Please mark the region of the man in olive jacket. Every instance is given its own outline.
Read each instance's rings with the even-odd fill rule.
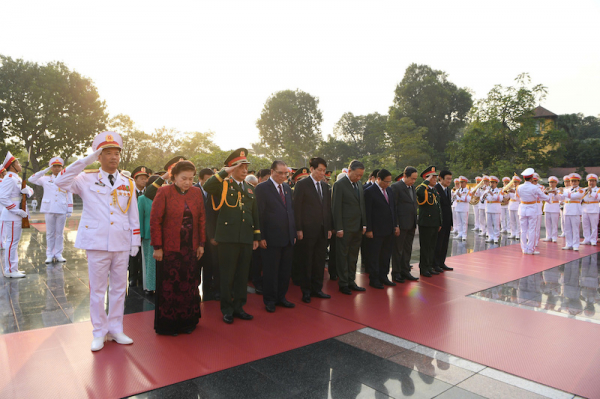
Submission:
[[[224,322],[228,324],[233,323],[233,316],[245,320],[250,320],[254,317],[243,310],[247,297],[247,283],[252,251],[258,248],[260,236],[258,208],[252,186],[244,181],[247,174],[248,162],[246,156],[248,150],[241,148],[234,151],[225,162],[226,167],[207,180],[203,188],[214,197],[216,210],[219,210],[215,235],[219,261],[221,308]]]
[[[416,191],[419,210],[418,224],[419,228],[420,258],[419,266],[421,275],[427,277],[439,274],[434,268],[434,263],[437,235],[442,225],[442,215],[439,200],[438,193],[435,189],[438,173],[435,166],[430,166],[422,172],[421,176],[425,181],[417,187]]]
[[[354,160],[349,165],[347,176],[337,181],[333,186],[332,203],[333,222],[336,233],[336,254],[337,272],[339,276],[339,291],[350,296],[351,290],[360,291],[365,291],[366,289],[358,286],[355,282],[356,269],[362,237],[366,230],[367,224],[363,189],[360,181],[364,173],[365,167],[361,162]]]

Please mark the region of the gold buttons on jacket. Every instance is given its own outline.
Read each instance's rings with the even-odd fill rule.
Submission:
[[[115,224],[113,223],[115,222],[111,222],[111,225]]]

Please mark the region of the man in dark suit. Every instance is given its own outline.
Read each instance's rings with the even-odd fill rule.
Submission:
[[[392,252],[394,235],[399,236],[400,231],[397,223],[393,192],[389,186],[392,181],[391,173],[385,169],[381,169],[377,175],[377,180],[364,192],[367,223],[367,227],[365,236],[367,240],[369,259],[368,259],[370,279],[369,285],[374,288],[383,289],[384,285],[395,286],[396,284],[388,279],[388,275],[390,266],[390,260]]]
[[[366,216],[363,187],[360,180],[364,174],[364,165],[359,161],[353,160],[349,166],[347,175],[336,182],[333,187],[332,206],[334,229],[336,233],[336,256],[337,272],[339,276],[339,291],[350,296],[351,290],[360,291],[365,291],[364,287],[359,287],[355,282],[356,268],[362,236],[366,231]]]
[[[249,278],[252,282],[254,286],[256,294],[261,295],[263,294],[262,260],[261,250],[262,249],[258,248],[253,251]],[[271,174],[271,169],[262,169],[258,171],[257,177],[259,184],[265,182],[270,178]]]
[[[415,281],[419,279],[412,276],[410,272],[410,262],[417,223],[417,206],[416,195],[414,185],[418,175],[417,170],[411,166],[407,166],[399,181],[391,185],[394,196],[396,215],[400,231],[400,233],[395,239],[394,247],[392,257],[392,273],[393,281],[402,283],[406,280],[411,281]]]
[[[275,160],[271,167],[271,177],[256,187],[256,195],[261,226],[261,239],[260,243],[263,266],[263,301],[268,312],[275,312],[275,305],[291,308],[296,306],[286,299],[291,273],[293,254],[293,246],[296,240],[296,231],[291,189],[286,182],[289,172],[287,165],[283,161]]]
[[[421,176],[424,180],[422,184],[418,186],[416,190],[417,200],[419,207],[419,218],[418,222],[419,228],[420,260],[419,265],[420,271],[420,275],[427,277],[440,274],[434,268],[434,260],[437,237],[442,225],[442,218],[441,209],[439,205],[439,196],[438,192],[434,187],[437,181],[438,173],[435,166],[430,166],[421,173]]]
[[[294,210],[298,241],[295,248],[303,252],[303,260],[301,278],[302,302],[311,303],[311,296],[322,298],[330,298],[330,295],[323,293],[322,288],[327,245],[332,233],[331,197],[329,185],[322,181],[326,172],[327,165],[324,159],[318,157],[310,159],[310,176],[297,182],[294,189]]]
[[[439,195],[442,215],[442,227],[438,234],[436,245],[434,264],[434,270],[440,273],[446,271],[450,271],[454,269],[445,265],[448,248],[450,234],[453,224],[451,191],[449,186],[452,182],[452,173],[447,170],[442,170],[440,173],[439,180],[436,184],[435,187]]]
[[[218,262],[217,242],[215,240],[216,224],[219,212],[214,210],[212,202],[212,195],[205,191],[203,186],[206,182],[215,173],[210,169],[206,168],[199,171],[199,181],[195,186],[201,188],[203,194],[205,211],[205,227],[206,239],[204,256],[198,261],[199,269],[198,271],[201,275],[202,288],[204,301],[211,300],[220,300],[220,284]]]

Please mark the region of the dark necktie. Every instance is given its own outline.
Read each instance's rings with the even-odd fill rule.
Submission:
[[[357,183],[353,183],[353,185],[355,189],[357,197],[360,198],[359,193],[358,185]]]
[[[285,205],[286,205],[286,201],[284,193],[282,187],[282,185],[279,185],[279,192],[282,200],[284,204]]]
[[[320,183],[317,183],[317,189],[319,196],[322,202],[323,198],[322,191],[321,192],[321,187]]]
[[[111,173],[108,177],[109,181],[112,187],[113,185],[114,187],[115,178]]]
[[[412,186],[410,186],[408,187],[410,194],[411,198],[414,202],[415,197],[414,199],[414,194]]]

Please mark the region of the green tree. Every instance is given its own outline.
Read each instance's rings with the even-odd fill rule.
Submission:
[[[322,140],[321,132],[322,112],[318,107],[319,99],[307,93],[299,90],[283,90],[275,93],[268,98],[256,124],[259,131],[260,142],[252,147],[257,155],[262,155],[272,159],[278,158],[285,159],[292,165],[304,165],[306,159],[310,158]]]
[[[107,126],[108,130],[116,132],[120,134],[123,140],[123,145],[121,153],[120,169],[131,171],[138,166],[143,165],[149,167],[149,165],[145,165],[142,161],[144,157],[144,151],[151,146],[152,141],[152,137],[148,134],[136,127],[134,121],[127,115],[121,113],[110,119]]]
[[[580,113],[578,114],[571,114],[559,115],[556,122],[557,128],[563,130],[567,133],[569,140],[564,144],[565,154],[564,161],[562,166],[566,167],[587,166],[595,166],[600,165],[600,151],[598,151],[598,143],[600,140],[600,118],[592,116],[585,117]]]
[[[327,161],[328,165],[328,170],[339,171],[345,167],[347,167],[350,161],[359,157],[359,155],[355,147],[351,144],[342,140],[336,139],[333,135],[328,135],[327,140],[321,142],[318,148],[315,152],[316,155],[321,157]]]
[[[445,72],[433,69],[426,65],[413,64],[408,67],[402,80],[396,87],[394,102],[390,110],[390,118],[400,119],[406,117],[411,118],[418,127],[427,127],[427,132],[424,136],[436,153],[436,159],[443,158],[447,144],[456,138],[458,132],[467,122],[467,115],[472,105],[472,96],[468,89],[458,87],[448,80],[448,76]]]
[[[69,68],[61,62],[52,62],[44,65],[0,55],[0,137],[3,143],[26,149],[31,148],[31,165],[34,171],[38,171],[54,156],[61,156],[64,160],[74,155],[83,155],[90,146],[95,135],[104,130],[107,119],[105,103],[99,99],[98,92],[92,81]]]
[[[393,169],[398,171],[402,170],[407,166],[425,165],[431,162],[433,149],[425,138],[428,129],[424,127],[419,127],[410,118],[406,117],[398,119],[395,115],[392,117],[396,110],[392,110],[392,114],[389,119],[387,125],[387,157],[389,165],[393,165]]]
[[[385,144],[386,136],[385,132],[387,121],[387,115],[382,115],[378,113],[356,116],[350,112],[346,112],[336,124],[334,128],[334,132],[335,136],[341,138],[347,143],[352,145],[360,156],[374,156],[376,158],[385,152]]]

